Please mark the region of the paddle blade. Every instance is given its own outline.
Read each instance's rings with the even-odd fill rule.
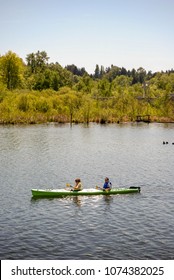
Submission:
[[[66,187],[70,188],[74,188],[73,187],[72,185],[67,183],[66,186]]]

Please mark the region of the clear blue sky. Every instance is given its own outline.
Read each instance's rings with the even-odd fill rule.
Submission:
[[[158,71],[174,68],[174,0],[68,0],[0,0],[0,56],[11,50],[25,60],[26,55],[33,52],[42,51],[46,51],[50,58],[48,62],[58,62],[63,66],[70,64],[74,64],[80,67],[85,67],[89,73],[93,73],[96,64],[102,65],[106,67],[112,64],[120,67],[124,67],[128,70],[135,69],[142,67],[147,70]]]

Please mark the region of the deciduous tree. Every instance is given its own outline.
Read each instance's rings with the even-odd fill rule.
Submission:
[[[7,89],[12,90],[22,85],[22,76],[24,69],[24,64],[21,58],[19,58],[16,54],[11,51],[10,51],[4,55],[5,56],[0,57],[0,78],[2,82],[2,83],[6,85]]]

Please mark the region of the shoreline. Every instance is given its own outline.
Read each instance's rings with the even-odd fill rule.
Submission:
[[[12,125],[33,125],[50,124],[65,125],[67,124],[72,125],[76,125],[80,124],[89,125],[90,123],[103,125],[112,124],[124,124],[128,123],[137,124],[142,123],[151,124],[155,123],[164,124],[174,124],[174,120],[163,120],[145,121],[134,121],[126,120],[124,121],[104,121],[106,122],[100,121],[89,121],[88,123],[79,121],[71,121],[73,122],[67,121],[63,122],[55,121],[44,121],[42,122],[38,121],[24,122],[10,121],[8,122],[4,121],[0,121],[0,126]]]

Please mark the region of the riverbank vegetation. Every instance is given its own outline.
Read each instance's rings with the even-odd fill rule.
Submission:
[[[174,70],[153,73],[142,68],[129,70],[122,67],[112,65],[107,68],[97,65],[93,74],[88,74],[85,68],[79,68],[74,65],[68,65],[64,68],[58,63],[49,63],[49,58],[44,50],[36,53],[27,54],[25,63],[17,54],[10,51],[0,57],[0,124],[15,123],[33,123],[56,122],[62,123],[69,122],[101,122],[99,123],[113,122],[136,121],[137,116],[141,116],[150,115],[151,121],[174,122]]]

